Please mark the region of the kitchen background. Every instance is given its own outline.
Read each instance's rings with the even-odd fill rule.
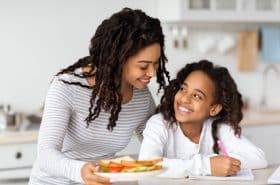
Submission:
[[[167,66],[173,78],[178,69],[187,63],[206,58],[217,64],[228,67],[236,82],[247,106],[244,119],[242,123],[244,134],[259,146],[265,150],[270,164],[280,163],[280,146],[275,142],[271,142],[271,138],[279,141],[280,133],[280,89],[279,83],[280,57],[280,0],[143,0],[139,1],[135,0],[126,1],[122,0],[86,0],[82,1],[72,0],[49,1],[37,0],[0,0],[0,21],[1,25],[0,34],[0,86],[0,148],[0,178],[25,178],[28,174],[36,153],[36,135],[44,99],[50,82],[55,73],[76,61],[81,57],[88,55],[89,40],[102,20],[124,7],[138,8],[143,10],[149,15],[160,18],[166,38],[166,51],[169,62]],[[14,116],[14,125],[1,126],[4,118],[10,108],[10,114],[21,113],[20,116]],[[119,154],[129,154],[137,152],[140,143],[134,138],[125,151]],[[157,84],[153,80],[150,87],[156,101],[158,104],[160,96],[155,93],[157,89]],[[14,173],[13,168],[25,168],[25,172]],[[29,123],[34,123],[33,128]],[[26,151],[28,155],[25,159]]]

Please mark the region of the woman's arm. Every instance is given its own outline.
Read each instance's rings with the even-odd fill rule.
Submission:
[[[71,117],[72,111],[72,105],[73,97],[74,93],[71,85],[68,85],[62,82],[55,78],[52,83],[46,97],[43,117],[39,133],[38,142],[38,160],[40,169],[51,175],[56,176],[62,176],[77,182],[83,182],[81,175],[81,169],[85,162],[71,159],[67,158],[61,151],[65,135],[68,127],[68,123]]]

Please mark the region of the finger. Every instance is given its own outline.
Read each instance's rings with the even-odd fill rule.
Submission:
[[[240,166],[241,164],[240,160],[232,158],[231,161],[231,163],[237,166]]]
[[[235,172],[236,173],[240,171],[240,166],[232,166],[231,171]]]
[[[104,177],[97,175],[93,174],[93,175],[87,178],[87,181],[92,182],[96,182],[106,184],[111,184],[110,181],[110,179],[106,177]]]

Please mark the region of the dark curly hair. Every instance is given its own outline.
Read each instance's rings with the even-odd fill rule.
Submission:
[[[82,87],[92,89],[92,93],[90,101],[89,114],[85,120],[88,127],[90,122],[94,120],[98,117],[101,110],[110,111],[111,115],[107,127],[108,130],[112,130],[116,125],[119,113],[121,110],[122,98],[120,90],[121,88],[121,78],[123,66],[129,57],[134,55],[143,48],[155,43],[159,43],[161,48],[161,55],[159,61],[159,66],[156,74],[157,76],[157,83],[159,83],[159,90],[164,88],[169,80],[169,73],[166,69],[165,65],[167,61],[164,51],[164,37],[160,23],[158,19],[150,17],[140,10],[133,10],[129,8],[125,8],[114,14],[109,18],[104,20],[98,27],[94,35],[91,40],[89,50],[89,56],[80,59],[72,65],[60,71],[57,75],[60,75],[66,73],[71,74],[80,78],[95,77],[95,84],[93,87],[82,84],[79,82],[70,82],[62,80],[65,83],[73,85],[78,85]],[[90,71],[84,72],[81,74],[75,74],[75,70],[82,67],[90,67]]]
[[[217,134],[217,130],[219,125],[225,123],[229,124],[233,128],[236,136],[240,137],[241,132],[241,128],[239,124],[243,117],[242,108],[243,106],[242,97],[238,90],[235,82],[231,76],[228,70],[224,67],[214,66],[212,62],[205,60],[201,60],[201,61],[193,63],[188,64],[177,73],[176,79],[171,80],[170,84],[165,88],[165,92],[161,99],[160,104],[156,111],[163,114],[164,119],[168,121],[168,123],[172,124],[176,124],[176,120],[174,110],[174,97],[189,74],[195,71],[203,71],[214,82],[215,88],[214,100],[216,104],[221,104],[223,107],[219,114],[216,115],[212,125],[212,133],[214,141],[213,149],[215,153],[219,153],[219,148],[217,142],[218,139]]]

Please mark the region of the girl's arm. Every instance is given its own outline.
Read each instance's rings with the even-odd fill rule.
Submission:
[[[156,106],[153,98],[148,88],[144,89],[147,91],[147,100],[148,98],[147,107],[148,105],[147,110],[145,113],[146,117],[144,122],[139,125],[136,129],[136,133],[138,138],[141,143],[143,139],[143,131],[145,128],[147,120],[153,115],[155,114],[155,112]]]
[[[166,149],[167,145],[172,145],[175,147],[172,143],[172,139],[173,135],[168,134],[168,126],[164,123],[162,118],[160,114],[156,114],[148,120],[146,127],[143,134],[144,138],[141,146],[139,155],[139,159],[150,159],[158,157],[164,157],[162,164],[167,169],[159,176],[175,178],[180,178],[188,176],[189,174],[204,175],[211,175],[210,162],[210,156],[204,156],[199,154],[195,155],[190,159],[176,159],[166,157]]]
[[[62,82],[55,78],[52,83],[46,97],[44,112],[42,121],[39,133],[38,142],[38,160],[40,169],[51,175],[56,176],[60,176],[65,177],[74,181],[83,183],[81,176],[81,169],[85,162],[71,159],[67,158],[61,151],[63,143],[64,138],[68,127],[68,123],[70,119],[72,111],[72,102],[74,93],[71,85],[68,85]]]
[[[247,168],[254,169],[263,168],[267,167],[267,160],[266,160],[264,152],[259,148],[251,142],[248,139],[241,135],[240,138],[234,135],[234,131],[230,126],[226,125],[222,125],[219,130],[219,132],[220,138],[225,147],[227,151],[229,156],[240,160],[241,162],[241,168]]]

